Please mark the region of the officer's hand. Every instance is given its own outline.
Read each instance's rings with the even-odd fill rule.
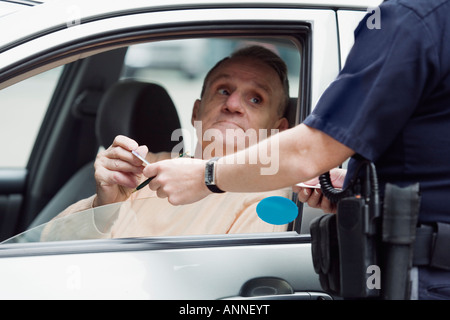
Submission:
[[[297,186],[293,186],[293,191],[298,193],[298,197],[299,201],[303,203],[307,203],[311,207],[320,209],[326,213],[336,213],[336,205],[330,202],[322,193],[321,189],[303,187]],[[335,188],[342,188],[344,181],[346,173],[346,169],[334,169],[330,171],[330,176],[332,184]],[[305,182],[304,184],[314,186],[319,183],[318,177],[313,179]]]
[[[202,199],[211,193],[204,183],[204,175],[206,160],[185,158],[175,158],[177,159],[166,160],[148,165],[144,170],[145,177],[154,177],[149,184],[149,188],[156,192],[157,196],[161,198],[168,198],[169,203],[173,205],[179,205],[192,203]]]

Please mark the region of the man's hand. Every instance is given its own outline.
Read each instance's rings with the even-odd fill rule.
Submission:
[[[300,202],[307,203],[310,207],[314,208],[318,208],[322,210],[326,213],[336,213],[337,208],[335,204],[333,204],[325,197],[320,189],[316,189],[296,186],[293,186],[292,190],[298,194],[298,198]],[[346,173],[346,169],[332,169],[330,173],[331,182],[335,188],[342,188],[344,181]],[[319,183],[318,177],[313,179],[305,182],[305,184],[311,185],[313,186]]]
[[[126,200],[142,179],[142,174],[144,167],[142,162],[130,152],[134,150],[140,155],[145,158],[149,149],[145,146],[139,146],[137,142],[127,137],[118,135],[114,140],[113,144],[106,150],[99,153],[94,164],[95,170],[95,176],[97,187],[97,196],[94,201],[94,207]]]
[[[143,173],[147,177],[154,177],[149,184],[150,189],[156,191],[158,197],[163,198],[168,198],[169,203],[173,205],[179,205],[192,203],[202,199],[211,193],[204,183],[204,176],[205,166],[207,161],[198,159],[182,158],[176,158],[178,159],[166,160],[146,166]]]

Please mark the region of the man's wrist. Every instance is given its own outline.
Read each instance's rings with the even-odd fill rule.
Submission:
[[[205,174],[204,179],[206,187],[212,192],[215,193],[223,193],[226,191],[221,190],[217,185],[217,181],[216,177],[217,171],[217,162],[219,159],[218,157],[214,157],[208,161],[207,162],[205,166]]]

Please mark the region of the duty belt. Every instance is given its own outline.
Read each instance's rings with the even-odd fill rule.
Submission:
[[[434,267],[446,270],[450,270],[450,251],[449,247],[450,241],[450,224],[442,223],[438,222],[433,225],[422,225],[416,229],[416,238],[414,245],[413,264],[416,266],[425,266]]]

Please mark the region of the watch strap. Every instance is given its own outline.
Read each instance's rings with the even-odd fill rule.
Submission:
[[[226,192],[220,189],[215,185],[206,185],[209,190],[214,193],[223,193]]]
[[[205,167],[205,184],[210,191],[214,193],[223,193],[226,192],[222,190],[215,185],[215,165],[217,161],[219,158],[218,157],[214,157],[208,161]]]

